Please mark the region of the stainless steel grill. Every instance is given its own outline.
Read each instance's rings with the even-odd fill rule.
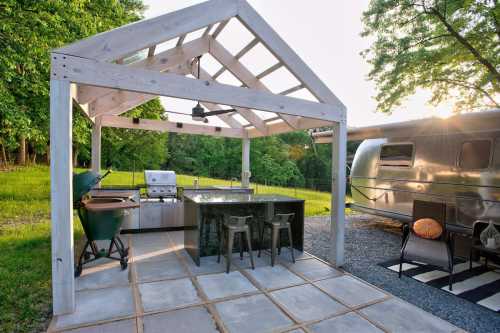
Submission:
[[[162,198],[175,197],[177,192],[176,181],[176,175],[174,171],[152,170],[145,170],[144,176],[147,189],[147,193],[148,197],[153,198]]]

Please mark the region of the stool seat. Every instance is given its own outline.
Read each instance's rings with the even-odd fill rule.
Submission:
[[[233,230],[241,232],[243,232],[249,229],[248,225],[242,225],[244,226],[229,223],[225,223],[222,225],[227,228]]]
[[[269,221],[265,221],[265,223],[270,224],[274,226],[277,226],[283,228],[287,228],[290,224],[289,222],[285,222],[278,220],[273,220]]]

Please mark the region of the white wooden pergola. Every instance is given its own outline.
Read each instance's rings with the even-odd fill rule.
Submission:
[[[245,0],[212,0],[191,7],[105,32],[52,51],[51,55],[50,108],[52,253],[53,311],[55,315],[75,312],[75,293],[73,239],[72,174],[72,102],[77,103],[93,123],[92,140],[92,169],[100,171],[101,139],[101,127],[111,127],[137,129],[240,138],[243,144],[242,185],[249,186],[250,172],[250,139],[298,130],[327,126],[333,127],[332,156],[332,246],[331,261],[337,266],[342,266],[344,261],[344,216],[346,140],[346,107]],[[204,123],[195,124],[161,120],[133,119],[119,115],[158,96],[163,96],[200,101],[207,110],[215,110],[227,106],[236,109],[233,113],[217,116],[226,126],[215,126]],[[234,55],[216,39],[232,18],[254,35],[251,42]],[[275,64],[259,73],[252,73],[241,59],[258,44],[265,47],[275,59]],[[275,94],[261,80],[281,68],[290,72],[300,84]],[[202,68],[198,74],[192,59],[204,54],[210,54],[220,64],[220,70],[212,75]],[[242,83],[238,86],[219,83],[217,78],[228,71]],[[289,96],[298,90],[307,90],[315,97],[314,101]],[[157,53],[157,45],[176,39],[174,48]],[[125,61],[140,53],[148,56],[135,62]],[[200,31],[202,36],[187,42],[186,37]],[[200,80],[185,76],[199,74]]]

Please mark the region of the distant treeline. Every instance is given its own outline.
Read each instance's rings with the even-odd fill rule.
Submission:
[[[242,149],[241,140],[235,139],[171,133],[167,134],[154,134],[145,132],[119,129],[105,129],[103,133],[103,144],[102,148],[103,156],[102,165],[121,170],[167,169],[186,174],[227,179],[241,179],[241,163]],[[331,145],[325,144],[318,145],[314,143],[308,132],[304,131],[295,132],[268,137],[251,139],[251,168],[252,176],[251,181],[263,184],[305,187],[328,191],[331,185]],[[79,164],[89,164],[89,154],[80,155]],[[356,146],[351,144],[349,148],[352,154]]]

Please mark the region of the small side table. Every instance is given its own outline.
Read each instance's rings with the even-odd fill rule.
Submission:
[[[485,257],[485,267],[487,268],[489,259],[500,263],[500,248],[494,249],[485,247],[480,240],[480,235],[483,230],[488,226],[488,222],[477,220],[473,225],[472,237],[470,253],[469,262],[470,260],[470,265],[469,269],[472,270],[472,259],[474,251],[478,251],[479,257]]]
[[[485,259],[485,266],[487,269],[488,265],[488,259],[490,259],[494,258],[499,260],[500,262],[500,249],[494,249],[488,248],[483,246],[479,240],[479,244],[475,243],[471,246],[471,255],[469,259],[470,263],[470,265],[469,269],[472,270],[472,254],[474,250],[478,251],[479,255],[479,257],[484,257]],[[477,239],[473,239],[473,242],[477,241]]]

